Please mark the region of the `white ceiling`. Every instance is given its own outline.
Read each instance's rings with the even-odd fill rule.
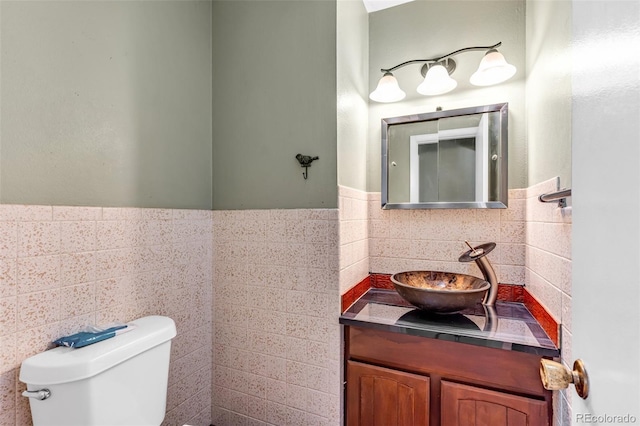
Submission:
[[[415,0],[362,0],[368,13],[374,12],[380,10],[388,8]]]

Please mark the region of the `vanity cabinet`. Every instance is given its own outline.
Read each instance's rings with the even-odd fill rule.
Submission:
[[[539,355],[476,345],[353,326],[345,326],[346,383],[346,426],[378,425],[383,426],[549,426],[552,421],[552,405],[551,392],[543,389],[539,375]]]

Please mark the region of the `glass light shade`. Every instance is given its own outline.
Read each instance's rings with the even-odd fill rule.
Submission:
[[[477,86],[487,86],[501,83],[511,78],[516,72],[516,67],[507,63],[503,55],[494,49],[488,52],[482,59],[477,71],[470,77],[470,83]]]
[[[451,91],[457,87],[457,81],[451,78],[446,68],[442,65],[437,64],[430,67],[426,73],[424,81],[417,88],[418,93],[425,95],[440,95]]]
[[[405,98],[406,94],[399,86],[397,80],[391,72],[386,72],[380,80],[376,88],[369,96],[370,99],[377,102],[382,102],[386,103],[399,101]]]

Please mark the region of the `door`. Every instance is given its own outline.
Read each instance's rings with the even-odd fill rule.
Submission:
[[[428,410],[429,404],[429,379],[428,377],[351,361],[347,361],[347,426],[429,426]]]
[[[572,419],[562,423],[580,425],[590,422],[599,424],[640,422],[640,190],[640,127],[638,123],[640,115],[640,35],[638,29],[640,2],[635,1],[573,1],[572,144],[573,227],[572,246],[572,359],[580,358],[584,361],[590,380],[589,397],[585,400],[579,399],[572,386],[568,391],[571,397]],[[636,52],[625,57],[628,62],[621,68],[600,66],[592,61],[594,51],[607,52],[607,58],[599,58],[599,65],[622,52]]]
[[[548,407],[546,402],[538,400],[456,383],[442,381],[442,393],[441,426],[549,426],[549,421]]]

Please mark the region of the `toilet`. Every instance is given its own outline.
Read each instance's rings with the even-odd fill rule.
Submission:
[[[27,391],[22,394],[29,398],[34,426],[160,426],[165,415],[171,340],[176,334],[175,322],[166,316],[149,316],[130,322],[136,326],[130,331],[109,339],[81,348],[58,347],[41,353],[24,360],[22,364],[19,379],[27,385]]]

